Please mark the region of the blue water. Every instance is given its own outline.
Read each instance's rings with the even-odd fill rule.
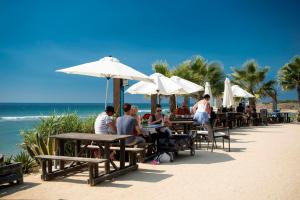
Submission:
[[[22,139],[20,135],[20,130],[32,129],[37,125],[42,117],[46,117],[51,115],[55,113],[56,114],[61,115],[67,113],[72,113],[76,112],[80,117],[86,117],[92,115],[96,115],[104,110],[104,103],[39,103],[0,103],[0,153],[5,154],[15,154],[20,150],[17,145],[21,143]],[[150,112],[150,104],[133,104],[138,106],[140,113],[145,113]],[[164,108],[167,109],[167,105],[163,105]]]

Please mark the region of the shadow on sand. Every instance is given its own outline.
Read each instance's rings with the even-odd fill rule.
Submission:
[[[24,182],[23,184],[18,184],[20,185],[15,184],[11,185],[4,185],[0,186],[0,198],[4,197],[4,196],[8,195],[24,190],[29,189],[31,188],[39,185],[39,183]]]

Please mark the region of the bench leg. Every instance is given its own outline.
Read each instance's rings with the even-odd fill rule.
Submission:
[[[47,163],[48,173],[52,173],[52,160],[47,160]]]
[[[89,178],[88,182],[92,187],[94,184],[94,164],[89,163],[88,168],[89,166]]]
[[[46,168],[46,160],[42,159],[41,161],[41,165],[42,171],[41,179],[45,181],[47,180],[46,175],[47,175]]]

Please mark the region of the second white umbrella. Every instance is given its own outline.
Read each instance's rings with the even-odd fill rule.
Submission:
[[[181,94],[189,94],[194,93],[199,91],[203,91],[204,89],[203,87],[192,82],[177,76],[172,76],[170,79],[172,80],[181,87],[182,87],[183,90],[178,91],[183,93],[178,93]]]
[[[168,95],[175,94],[181,90],[183,89],[177,84],[169,78],[159,73],[155,73],[149,76],[150,78],[153,82],[149,82],[141,81],[135,84],[134,84],[126,90],[126,93],[135,94],[147,94],[145,95],[157,94]]]

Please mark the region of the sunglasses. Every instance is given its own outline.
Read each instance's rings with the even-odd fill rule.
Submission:
[[[161,112],[163,110],[157,110],[157,112]]]

